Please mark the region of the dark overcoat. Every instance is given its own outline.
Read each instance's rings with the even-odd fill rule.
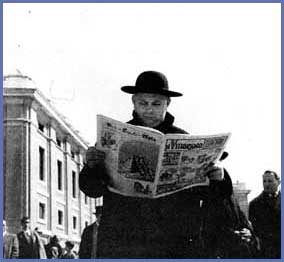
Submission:
[[[79,258],[82,259],[92,258],[96,258],[97,241],[97,237],[98,225],[96,222],[86,227],[85,228],[83,231],[79,248]]]
[[[281,206],[280,202],[281,198],[281,193],[277,194],[277,196],[270,195],[264,192],[263,192],[249,203],[249,218],[253,226],[257,236],[259,237],[261,243],[262,257],[265,258],[280,258],[281,252]]]
[[[259,254],[259,250],[258,243],[250,223],[240,207],[238,202],[233,193],[226,196],[222,196],[223,192],[212,192],[209,198],[206,199],[202,208],[202,214],[201,238],[203,245],[203,257],[210,258],[222,258],[226,259],[241,258],[256,258]],[[243,229],[249,230],[252,235],[249,242],[244,241],[235,231],[240,231]],[[232,185],[231,179],[225,171],[225,180]],[[213,191],[219,191],[221,187],[215,187],[212,182],[211,189]],[[226,188],[230,188],[229,184]]]
[[[30,238],[26,236],[26,234],[22,231],[17,234],[19,243],[19,258],[46,258],[46,254],[44,246],[41,240],[39,235],[33,230],[32,229]]]
[[[198,242],[200,223],[200,204],[202,199],[207,192],[206,187],[196,187],[156,199],[152,199],[123,196],[109,191],[106,186],[108,182],[105,167],[99,165],[92,169],[85,166],[82,170],[79,177],[79,185],[81,190],[87,195],[91,197],[99,197],[103,195],[103,210],[98,233],[97,258],[190,258],[199,257],[198,246]],[[165,134],[170,133],[174,133],[185,134],[185,131],[173,125],[174,117],[167,112],[164,122],[155,128]],[[142,125],[134,111],[133,119],[127,123],[135,125]]]

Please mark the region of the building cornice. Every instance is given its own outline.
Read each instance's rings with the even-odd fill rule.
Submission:
[[[51,104],[51,100],[48,99],[39,89],[35,88],[31,88],[23,87],[24,88],[9,86],[5,86],[5,76],[4,78],[4,82],[3,95],[4,99],[17,98],[21,101],[27,102],[31,104],[35,109],[39,108],[43,110],[52,121],[54,123],[60,127],[65,133],[69,134],[69,139],[74,140],[75,143],[79,144],[82,148],[87,149],[89,143],[85,139],[81,137],[71,124],[66,121],[64,116]],[[27,81],[31,79],[27,77]]]

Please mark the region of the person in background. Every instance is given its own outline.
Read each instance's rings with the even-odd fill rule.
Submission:
[[[260,240],[261,250],[261,258],[280,258],[281,254],[281,205],[280,178],[276,172],[270,170],[266,170],[262,176],[263,184],[263,189],[262,193],[252,200],[249,204],[249,219],[252,224],[256,234]]]
[[[16,234],[12,234],[7,231],[6,221],[4,219],[3,221],[3,258],[13,259],[18,258],[19,254],[19,246],[18,239]]]
[[[97,258],[191,258],[200,257],[197,249],[201,219],[201,201],[209,191],[206,187],[196,187],[188,189],[155,199],[151,199],[125,196],[112,192],[108,188],[108,175],[105,165],[105,153],[91,146],[86,152],[86,164],[80,173],[79,180],[80,189],[88,196],[94,198],[103,196],[104,202],[102,215],[98,231]],[[131,124],[153,128],[163,133],[188,134],[184,130],[174,125],[174,116],[167,112],[172,97],[183,96],[178,92],[170,90],[166,76],[156,71],[145,71],[139,75],[134,86],[123,86],[120,90],[132,95],[132,102],[134,107],[133,118],[127,123]],[[215,186],[221,186],[223,195],[230,194],[232,190],[228,188],[223,174],[227,172],[221,166],[211,165],[204,175],[209,177],[210,182],[214,181]]]
[[[93,224],[89,225],[84,229],[82,234],[81,239],[79,250],[79,258],[81,259],[92,258],[96,258],[97,240],[97,234],[100,221],[102,212],[102,206],[97,206],[96,209],[96,220]]]
[[[57,235],[53,235],[55,236],[51,237],[49,242],[45,247],[47,258],[60,258],[62,255],[62,248],[59,242]]]
[[[61,257],[61,258],[66,259],[73,259],[77,258],[77,257],[73,250],[74,246],[74,243],[70,241],[66,241],[65,244],[65,250],[62,256]]]
[[[19,243],[19,258],[46,258],[46,255],[43,243],[42,242],[38,233],[30,228],[30,221],[29,217],[24,216],[21,220],[22,231],[20,231],[17,235]]]
[[[43,244],[44,246],[45,244],[45,240],[46,240],[44,236],[43,232],[39,227],[35,227],[34,230],[39,236]]]

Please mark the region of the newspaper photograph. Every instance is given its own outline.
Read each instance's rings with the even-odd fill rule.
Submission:
[[[230,133],[207,136],[191,136],[187,134],[164,134],[154,129],[131,125],[110,118],[102,115],[97,115],[97,148],[105,152],[106,156],[105,162],[108,173],[110,177],[109,190],[125,196],[155,198],[167,195],[194,186],[204,186],[209,185],[209,180],[204,174],[205,168],[211,163],[217,161],[220,157],[230,136]]]

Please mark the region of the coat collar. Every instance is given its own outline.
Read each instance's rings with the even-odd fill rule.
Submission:
[[[30,230],[30,234],[29,236],[23,231],[21,231],[19,237],[26,240],[28,242],[29,242],[30,238],[34,243],[37,237],[36,233],[34,231]]]
[[[166,112],[165,118],[163,122],[154,128],[154,129],[158,130],[162,132],[164,132],[169,129],[169,128],[173,126],[174,120],[174,116],[173,116],[168,112]],[[135,125],[145,126],[141,120],[138,116],[138,115],[134,110],[132,114],[133,118],[128,123]]]
[[[280,194],[280,190],[276,191],[278,192],[272,193],[268,193],[263,191],[262,193],[262,197],[267,198],[271,198],[269,199],[273,198],[277,198]]]

